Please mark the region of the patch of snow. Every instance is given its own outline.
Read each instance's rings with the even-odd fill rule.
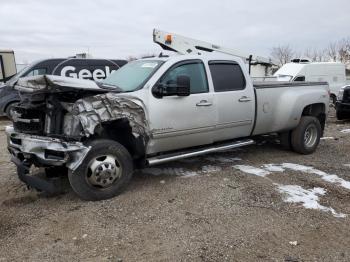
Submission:
[[[343,129],[345,130],[341,130],[340,132],[346,134],[350,133],[350,129]]]
[[[333,208],[324,206],[319,203],[319,196],[325,195],[326,191],[325,189],[317,187],[310,190],[307,190],[297,185],[278,185],[278,191],[287,195],[284,199],[285,202],[294,203],[301,203],[305,208],[310,209],[315,209],[320,210],[326,212],[331,212],[333,216],[340,218],[346,217],[348,215],[341,213],[337,213]]]
[[[234,168],[246,173],[251,174],[262,177],[264,177],[270,174],[270,172],[266,170],[260,168],[252,167],[254,166],[242,165],[235,165]]]
[[[329,174],[323,171],[313,168],[313,167],[296,164],[290,163],[283,163],[281,166],[284,168],[290,169],[296,171],[298,171],[310,174],[314,174],[319,176],[325,181],[332,183],[337,184],[347,189],[350,189],[350,181],[347,181],[342,178],[338,177],[337,175]]]
[[[262,168],[263,168],[268,171],[273,172],[284,172],[285,170],[284,168],[279,165],[271,164],[264,164],[263,166],[262,164]]]
[[[323,137],[319,139],[323,140],[333,140],[336,138],[332,137]]]

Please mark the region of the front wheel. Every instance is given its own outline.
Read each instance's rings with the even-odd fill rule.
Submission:
[[[14,102],[10,103],[10,104],[6,106],[5,113],[7,117],[11,120],[13,120],[14,112],[15,112],[14,110],[15,108],[18,104],[18,102]]]
[[[298,126],[292,131],[291,136],[291,144],[294,151],[301,154],[309,154],[313,153],[316,149],[319,143],[322,133],[322,129],[319,121],[316,117],[308,116],[303,116],[300,121]]]
[[[133,164],[131,156],[125,147],[115,141],[106,139],[97,139],[88,144],[91,148],[81,165],[73,172],[69,170],[68,177],[71,185],[76,194],[82,199],[92,201],[102,200],[111,198],[122,192],[129,182],[133,173]]]

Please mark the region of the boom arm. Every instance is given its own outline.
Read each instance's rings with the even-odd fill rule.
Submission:
[[[266,58],[258,56],[251,55],[235,50],[222,47],[217,45],[202,41],[194,39],[171,33],[155,29],[154,28],[153,33],[153,41],[161,46],[163,49],[177,52],[181,54],[200,54],[201,51],[211,52],[215,51],[230,55],[237,56],[241,58],[245,61],[251,64],[252,62],[260,64],[275,64],[270,58]]]

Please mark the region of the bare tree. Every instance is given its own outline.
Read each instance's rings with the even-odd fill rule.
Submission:
[[[315,48],[307,48],[304,53],[305,56],[313,62],[322,62],[327,60],[326,55],[326,50],[319,50]]]
[[[285,46],[281,46],[273,47],[271,51],[271,57],[277,61],[278,61],[279,65],[283,65],[289,62],[290,62],[293,57],[295,52],[292,49],[289,45],[283,45]]]
[[[350,65],[350,37],[343,39],[339,41],[330,42],[325,49],[318,49],[313,47],[311,48],[307,48],[304,53],[304,56],[313,62],[317,62],[332,61],[334,62],[339,61],[345,64]],[[302,58],[302,54],[300,52],[296,52],[288,45],[280,46],[272,48],[271,53],[271,57],[275,59],[275,60],[279,62],[280,66],[287,63],[291,60],[293,56],[298,58]]]
[[[330,61],[336,62],[338,57],[338,43],[336,42],[331,42],[326,49],[326,52],[328,57]]]
[[[343,39],[340,41],[339,42],[338,50],[338,54],[340,62],[345,63],[350,63],[350,38],[346,38],[348,39]]]

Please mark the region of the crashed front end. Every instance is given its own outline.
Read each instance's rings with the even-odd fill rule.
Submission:
[[[56,191],[55,186],[32,176],[29,171],[31,166],[42,167],[65,167],[73,171],[77,169],[88,153],[90,149],[84,142],[94,135],[102,124],[122,119],[128,121],[134,137],[142,140],[145,146],[148,139],[148,131],[146,118],[141,102],[134,98],[124,97],[117,93],[112,93],[100,88],[95,82],[54,76],[37,76],[19,80],[15,88],[21,92],[21,102],[14,108],[13,126],[6,128],[8,140],[8,149],[12,156],[12,160],[17,166],[19,178],[28,185],[43,191]]]

